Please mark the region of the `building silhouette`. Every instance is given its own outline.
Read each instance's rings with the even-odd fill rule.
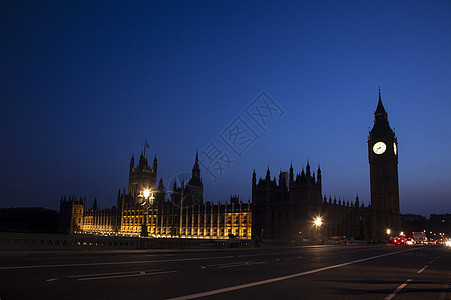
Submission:
[[[397,167],[398,161],[397,140],[393,131],[389,126],[388,115],[383,106],[379,89],[379,100],[374,116],[374,125],[369,133],[368,142],[368,151],[370,170],[371,204],[366,207],[361,204],[357,195],[354,202],[322,197],[321,170],[319,165],[316,174],[312,172],[308,161],[305,171],[294,175],[292,165],[288,174],[283,172],[279,173],[279,180],[271,179],[269,167],[265,178],[261,178],[257,181],[255,170],[252,179],[253,228],[253,232],[261,234],[267,239],[286,239],[345,238],[369,239],[381,241],[399,233],[401,229],[399,202],[398,175]],[[320,227],[314,223],[317,218],[321,218],[323,224]]]
[[[257,181],[255,170],[252,179],[253,233],[262,234],[265,239],[287,240],[337,238],[355,238],[362,239],[367,236],[368,230],[369,208],[360,203],[357,195],[355,202],[343,201],[322,196],[321,170],[319,165],[316,174],[312,171],[308,161],[306,167],[295,176],[292,164],[289,173],[280,172],[278,183],[275,178],[271,179],[269,167],[265,179],[261,178]],[[316,218],[320,218],[322,222],[321,226],[315,225]]]
[[[392,232],[399,233],[401,228],[401,223],[399,203],[398,170],[398,158],[397,139],[394,132],[390,127],[387,114],[381,100],[381,95],[379,89],[379,99],[377,108],[374,114],[374,123],[373,127],[369,133],[368,142],[368,154],[370,170],[371,210],[371,236],[377,240],[382,240],[388,237]]]

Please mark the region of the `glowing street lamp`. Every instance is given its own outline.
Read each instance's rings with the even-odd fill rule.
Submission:
[[[153,194],[153,191],[149,189],[144,189],[138,196],[138,201],[143,208],[143,219],[142,223],[141,234],[139,234],[143,237],[147,237],[148,236],[147,225],[147,220],[148,210],[149,206],[153,205],[153,201],[155,198]]]
[[[389,228],[386,229],[386,234],[389,235],[390,235],[391,231],[391,229]]]
[[[145,189],[143,192],[143,196],[146,200],[149,199],[150,194],[151,196],[151,191],[149,189]],[[152,196],[153,198],[153,193]]]
[[[314,219],[313,224],[315,227],[315,234],[317,240],[318,238],[318,244],[321,240],[321,234],[320,230],[322,223],[322,218],[319,216],[318,216]]]
[[[317,217],[314,222],[314,224],[316,227],[320,227],[322,225],[322,221],[321,217]]]

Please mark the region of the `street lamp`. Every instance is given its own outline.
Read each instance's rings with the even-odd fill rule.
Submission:
[[[317,217],[314,222],[314,224],[317,228],[321,226],[322,225],[322,221],[321,217]]]
[[[147,222],[148,208],[153,205],[153,201],[155,198],[153,194],[153,191],[149,189],[144,189],[138,196],[138,200],[139,204],[143,207],[143,216],[141,232],[140,236],[144,237],[148,237]]]
[[[320,241],[321,237],[320,228],[322,224],[322,218],[319,216],[317,216],[314,221],[314,225],[316,229],[315,232],[316,230],[316,237],[318,238],[318,242]]]

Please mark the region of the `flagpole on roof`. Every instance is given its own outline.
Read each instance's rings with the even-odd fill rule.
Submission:
[[[146,151],[146,147],[150,149],[150,147],[148,143],[147,144],[147,140],[145,136],[144,152],[144,156],[146,157],[145,153]]]

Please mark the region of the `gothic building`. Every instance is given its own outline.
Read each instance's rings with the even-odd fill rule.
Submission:
[[[238,196],[231,196],[230,203],[215,204],[203,200],[203,183],[201,178],[197,152],[191,176],[186,184],[182,180],[180,187],[175,181],[171,190],[165,189],[162,178],[156,186],[157,170],[157,160],[155,156],[152,168],[148,164],[148,160],[142,153],[136,166],[133,155],[130,162],[128,192],[118,190],[117,205],[110,209],[98,209],[96,200],[91,209],[85,209],[85,200],[72,197],[61,199],[60,206],[59,232],[72,233],[76,232],[106,234],[116,234],[133,236],[146,235],[154,237],[173,238],[227,238],[232,234],[239,238],[250,238],[252,230],[251,202],[243,203]],[[150,191],[149,201],[144,205],[141,200],[145,190]]]
[[[151,168],[145,154],[141,153],[137,166],[133,155],[130,161],[128,191],[118,191],[117,205],[109,209],[98,209],[96,200],[91,208],[85,209],[86,200],[73,197],[61,199],[60,205],[59,232],[70,232],[101,233],[172,238],[226,238],[232,234],[240,238],[250,238],[254,236],[261,236],[265,239],[287,240],[344,237],[350,238],[383,240],[388,238],[387,229],[391,230],[393,235],[400,231],[400,218],[397,164],[398,160],[397,139],[388,122],[388,116],[382,103],[379,90],[379,100],[374,116],[374,124],[368,136],[368,154],[370,170],[371,204],[367,206],[360,202],[358,197],[353,201],[345,201],[325,197],[322,193],[322,175],[319,165],[315,173],[307,162],[306,168],[295,174],[292,165],[288,172],[280,172],[278,180],[271,177],[269,167],[264,178],[258,179],[254,169],[252,177],[252,202],[242,203],[237,196],[231,197],[230,203],[214,204],[203,199],[203,187],[197,152],[189,181],[174,184],[166,190],[162,178],[157,182],[157,160],[156,155]],[[322,225],[313,223],[318,217],[322,219]]]
[[[280,239],[332,237],[348,237],[362,239],[386,240],[391,235],[398,235],[401,229],[399,203],[398,174],[397,166],[398,162],[397,140],[393,131],[389,125],[387,113],[384,108],[379,89],[379,100],[374,116],[374,125],[369,133],[368,142],[368,153],[370,169],[371,204],[366,207],[360,203],[358,196],[353,202],[322,198],[321,181],[321,170],[319,165],[316,174],[312,172],[308,161],[305,171],[294,175],[292,165],[289,172],[280,172],[278,183],[276,178],[271,179],[269,167],[266,173],[266,177],[258,180],[254,171],[252,181],[253,233],[262,234],[265,239]],[[322,226],[314,226],[314,220],[319,217],[322,221]]]
[[[306,169],[302,168],[302,172],[295,175],[291,165],[289,173],[280,172],[278,183],[275,178],[271,179],[269,167],[264,179],[260,178],[257,183],[255,169],[252,180],[253,228],[254,233],[262,234],[265,239],[291,240],[300,239],[311,239],[339,237],[365,238],[368,230],[368,207],[360,204],[357,196],[354,203],[329,199],[322,197],[321,170],[319,165],[316,174],[312,171],[308,161]],[[315,225],[315,219],[320,218],[322,222],[321,226]]]

